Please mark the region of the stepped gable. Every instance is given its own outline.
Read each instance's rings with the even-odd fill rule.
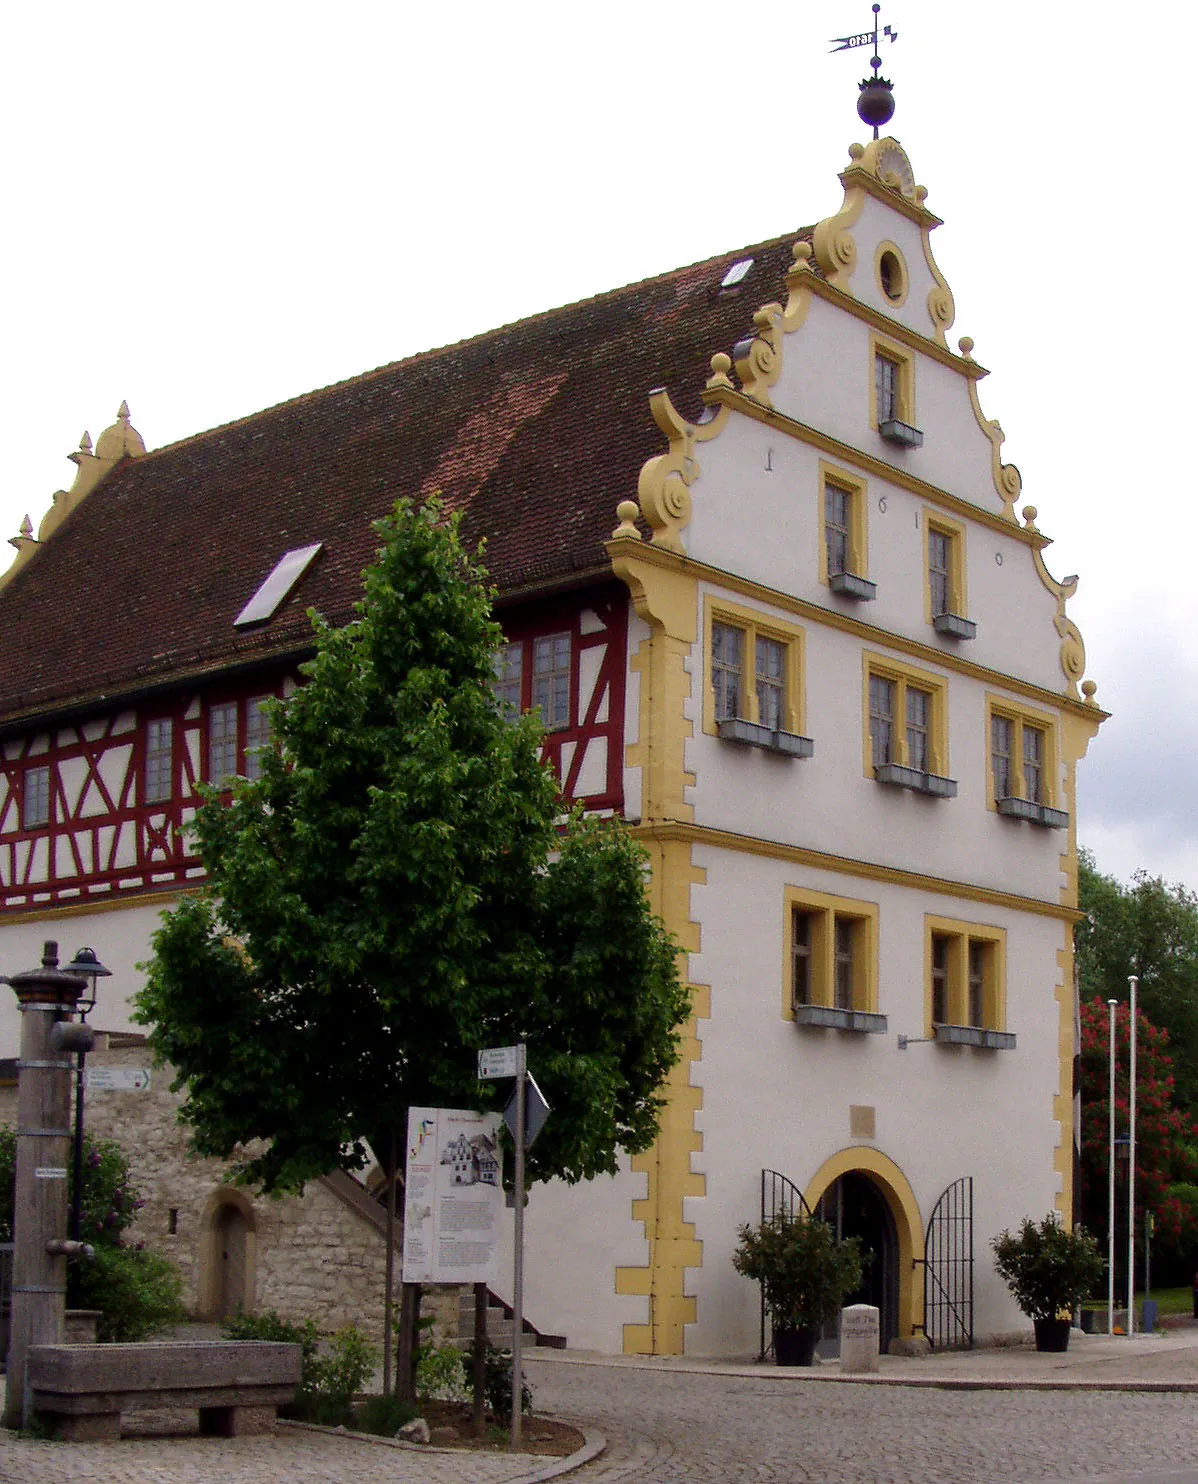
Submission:
[[[666,446],[649,413],[649,392],[666,385],[682,412],[698,418],[711,355],[743,339],[760,304],[785,297],[784,280],[798,231],[381,368],[118,465],[0,592],[0,724],[89,705],[215,671],[303,652],[309,641],[308,607],[339,623],[350,617],[377,540],[369,526],[400,494],[422,498],[439,489],[449,510],[461,509],[467,542],[487,541],[485,561],[501,594],[548,589],[607,569],[604,551],[619,500],[635,497],[640,466]],[[233,620],[282,554],[318,541],[324,550],[273,618],[255,629],[234,629]],[[719,288],[727,268],[749,256],[755,266],[735,288]]]

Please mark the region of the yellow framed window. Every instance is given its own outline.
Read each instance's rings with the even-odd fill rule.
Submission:
[[[871,777],[879,766],[891,764],[945,776],[948,765],[947,713],[947,686],[944,678],[875,656],[865,655],[865,670],[867,719],[865,773]]]
[[[926,1034],[942,1041],[978,1045],[994,1049],[1008,1049],[1015,1041],[1006,1031],[1006,936],[1003,928],[928,915],[925,919]],[[957,1032],[990,1033],[971,1035]]]
[[[876,586],[868,580],[867,528],[866,511],[867,488],[865,481],[843,470],[821,462],[819,504],[820,533],[819,554],[819,580],[840,595],[869,601],[876,596]]]
[[[872,372],[870,380],[870,422],[887,440],[911,447],[920,447],[924,437],[915,425],[915,369],[913,357],[909,351],[874,334],[870,341]]]
[[[718,601],[705,606],[705,651],[708,659],[704,699],[704,732],[718,734],[722,723],[740,721],[778,733],[799,736],[803,727],[803,630],[745,607]]]
[[[1064,827],[1069,818],[1059,807],[1057,784],[1057,729],[1053,716],[1015,705],[1002,698],[988,697],[986,715],[988,750],[988,805],[999,813],[1054,827]]]
[[[877,934],[878,912],[877,904],[789,887],[785,896],[783,1017],[812,1024],[871,1031],[885,1028],[884,1017],[877,1015]],[[840,1012],[826,1015],[807,1012]]]
[[[976,635],[976,625],[965,616],[967,612],[965,552],[966,548],[965,527],[938,514],[925,511],[923,517],[926,534],[924,544],[925,584],[925,618],[938,632],[957,639],[970,639]]]

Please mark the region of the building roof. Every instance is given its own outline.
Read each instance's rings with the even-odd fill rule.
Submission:
[[[310,606],[335,623],[349,618],[377,540],[369,525],[404,494],[421,500],[439,490],[449,510],[462,510],[466,542],[486,541],[485,564],[502,595],[559,588],[602,570],[619,500],[635,497],[641,464],[666,446],[649,413],[649,391],[665,385],[683,414],[698,417],[711,355],[746,337],[759,304],[783,297],[797,231],[383,367],[119,464],[0,590],[0,724],[100,703],[182,679],[301,652],[308,646]],[[285,551],[323,542],[318,558],[269,621],[255,629],[236,629],[233,620]],[[751,256],[754,268],[735,287],[720,288],[731,265]]]

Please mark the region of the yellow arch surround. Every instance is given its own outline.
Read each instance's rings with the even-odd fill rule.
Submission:
[[[922,1284],[915,1283],[915,1266],[924,1256],[924,1229],[921,1214],[908,1180],[898,1165],[886,1155],[869,1146],[851,1146],[840,1151],[827,1160],[810,1180],[803,1196],[812,1211],[835,1181],[846,1174],[862,1173],[870,1175],[879,1188],[894,1218],[898,1242],[898,1339],[910,1338],[923,1322],[923,1303]]]

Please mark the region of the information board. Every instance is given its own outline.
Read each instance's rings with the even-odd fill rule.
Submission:
[[[405,1167],[405,1195],[403,1261],[403,1282],[464,1283],[489,1282],[497,1276],[497,1248],[503,1208],[502,1171],[498,1134],[501,1119],[498,1113],[416,1107],[410,1109]]]

